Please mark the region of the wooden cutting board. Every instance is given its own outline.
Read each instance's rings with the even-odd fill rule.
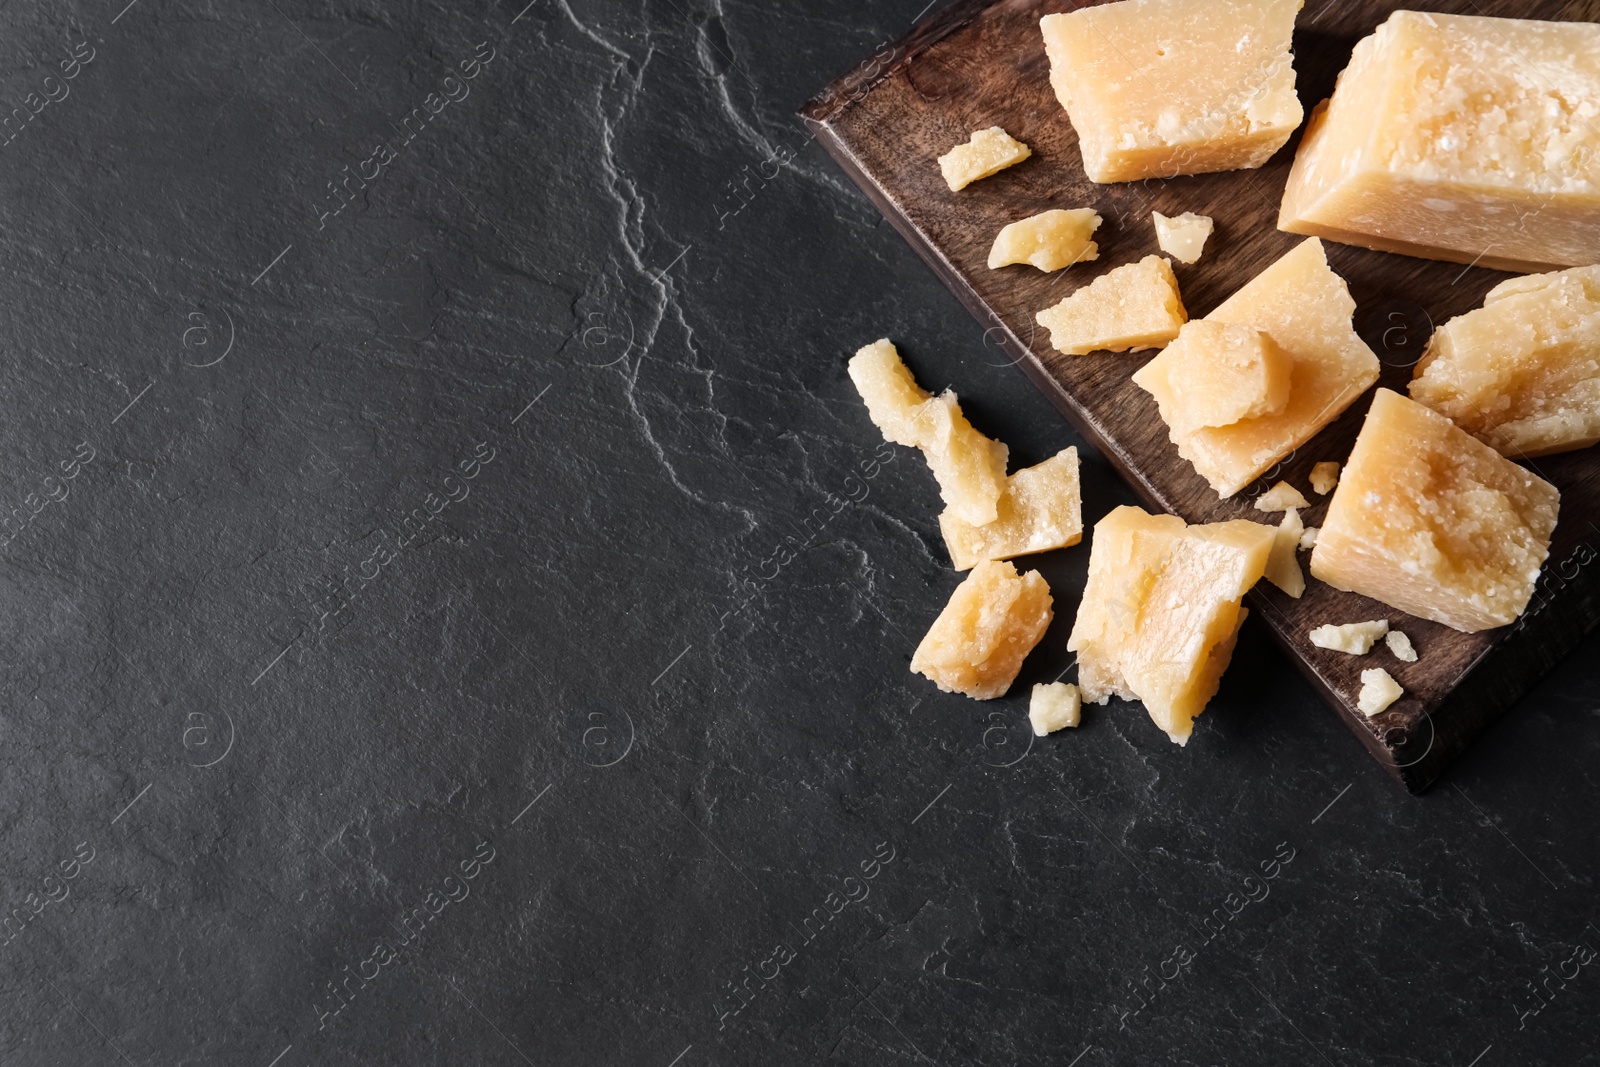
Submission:
[[[1128,379],[1153,354],[1068,357],[1055,353],[1033,315],[1106,271],[1157,251],[1151,212],[1209,214],[1218,227],[1200,264],[1176,267],[1186,307],[1198,319],[1304,238],[1276,230],[1277,210],[1299,137],[1259,170],[1100,186],[1086,179],[1072,125],[1052,94],[1038,20],[1045,14],[1090,6],[1090,0],[958,0],[830,86],[801,113],[826,149],[1059,410],[1116,466],[1149,507],[1174,513],[1193,523],[1240,518],[1278,520],[1251,509],[1252,498],[1281,478],[1311,496],[1308,475],[1314,462],[1347,458],[1371,394],[1251,489],[1224,503],[1176,452],[1151,398]],[[1562,490],[1561,520],[1534,604],[1518,626],[1468,636],[1314,581],[1297,602],[1262,582],[1249,604],[1368,750],[1413,793],[1425,789],[1462,750],[1600,621],[1600,481],[1600,454],[1590,450],[1536,460],[1536,470]],[[1435,325],[1478,306],[1489,289],[1511,275],[1327,243],[1329,259],[1357,300],[1356,326],[1383,363],[1382,384],[1402,393]],[[1600,0],[1452,0],[1404,3],[1369,0],[1307,0],[1294,37],[1299,91],[1307,112],[1329,94],[1355,43],[1400,7],[1507,17],[1600,20]],[[1021,267],[990,272],[985,263],[994,235],[1007,222],[1055,207],[1094,207],[1103,217],[1100,260],[1049,276]],[[1033,158],[957,193],[946,188],[935,159],[977,129],[999,124],[1034,149]],[[1416,664],[1399,663],[1381,647],[1366,658],[1317,649],[1307,639],[1312,627],[1387,617],[1410,635],[1421,656]],[[1406,697],[1372,721],[1355,709],[1362,669],[1386,667],[1408,691]],[[1305,525],[1320,526],[1328,498],[1314,497]]]

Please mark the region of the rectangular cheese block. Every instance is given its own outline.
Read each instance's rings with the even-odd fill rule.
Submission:
[[[1590,21],[1549,22],[1399,11],[1358,45],[1330,100],[1315,110],[1302,141],[1281,206],[1279,225],[1285,230],[1408,255],[1524,272],[1593,264],[1600,249],[1600,26]]]
[[[1046,581],[1034,571],[1020,576],[1011,562],[981,562],[958,587],[914,653],[910,669],[931,679],[942,691],[960,693],[979,700],[995,699],[1007,693],[1026,657],[1044,635],[1052,619],[1052,598]]]
[[[1082,537],[1081,502],[1077,448],[1071,446],[1045,462],[1010,475],[997,504],[997,518],[991,523],[975,527],[948,509],[940,516],[941,530],[955,569],[962,572],[985,560],[1001,560],[1077,545]]]
[[[1469,633],[1511,624],[1526,609],[1546,558],[1559,507],[1559,493],[1552,485],[1476,440],[1441,415],[1388,389],[1379,389],[1329,506],[1311,561],[1312,575],[1336,588],[1356,592],[1403,611]]]
[[[1600,441],[1600,265],[1513,279],[1490,291],[1483,307],[1449,321],[1436,331],[1409,387],[1410,395],[1510,458],[1533,457],[1585,447]]]
[[[1044,17],[1040,23],[1051,68],[1051,84],[1078,134],[1085,170],[1091,181],[1105,183],[1260,167],[1287,141],[1304,116],[1296,90],[1291,47],[1294,22],[1304,0],[1123,0]]]
[[[1170,262],[1161,256],[1149,255],[1139,261],[1115,268],[1036,316],[1037,322],[1050,331],[1052,347],[1065,354],[1084,355],[1099,351],[1119,352],[1165,346],[1172,341],[1188,318]]]
[[[1170,348],[1138,371],[1132,380],[1154,396],[1178,450],[1223,498],[1231,497],[1313,437],[1377,381],[1380,361],[1355,332],[1352,322],[1355,304],[1344,281],[1329,268],[1322,243],[1314,238],[1301,243],[1205,317],[1207,322],[1244,324],[1264,332],[1293,359],[1287,401],[1278,413],[1245,419],[1228,426],[1192,428],[1190,401],[1172,380],[1175,358]]]

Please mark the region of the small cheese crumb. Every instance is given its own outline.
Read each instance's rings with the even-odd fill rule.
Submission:
[[[1361,676],[1363,685],[1358,698],[1358,709],[1370,718],[1379,714],[1404,695],[1404,690],[1384,669],[1363,670]]]
[[[1317,463],[1311,471],[1310,479],[1312,487],[1317,494],[1325,495],[1333,491],[1338,484],[1341,468],[1338,462],[1326,461]]]
[[[1077,685],[1057,682],[1049,684],[1037,684],[1033,687],[1030,700],[1029,719],[1036,736],[1044,736],[1065,728],[1079,726],[1081,721],[1081,696]]]
[[[1265,512],[1275,512],[1298,508],[1306,508],[1310,506],[1304,495],[1287,482],[1280,481],[1255,501],[1254,509]]]
[[[1386,643],[1390,651],[1401,661],[1409,663],[1417,662],[1419,656],[1408,636],[1403,632],[1392,630],[1385,636]]]
[[[1320,528],[1316,527],[1309,527],[1305,529],[1300,541],[1300,549],[1303,551],[1309,551],[1314,549],[1317,543],[1320,533]]]
[[[1170,218],[1158,212],[1153,212],[1153,218],[1160,249],[1186,265],[1195,263],[1201,258],[1207,241],[1213,232],[1214,224],[1211,218],[1188,212],[1176,217]]]
[[[1169,260],[1153,254],[1136,263],[1120,265],[1036,316],[1037,322],[1050,331],[1052,346],[1064,354],[1085,355],[1098,351],[1122,352],[1164,347],[1177,337],[1180,329],[1188,319]]]
[[[1298,599],[1303,595],[1306,585],[1304,574],[1295,555],[1304,531],[1297,509],[1289,508],[1276,534],[1264,577],[1292,598]]]
[[[1342,625],[1325,625],[1310,631],[1311,643],[1318,647],[1355,655],[1366,655],[1378,640],[1389,633],[1389,624],[1385,619],[1375,621]]]
[[[1092,236],[1102,223],[1101,216],[1093,210],[1086,209],[1052,210],[1006,225],[999,233],[989,254],[987,266],[992,270],[1015,264],[1029,264],[1044,272],[1055,272],[1079,262],[1093,261],[1099,259],[1099,249]]]
[[[944,178],[951,191],[958,191],[970,184],[1030,158],[1032,153],[1029,147],[1013,138],[1001,127],[996,126],[974,132],[968,142],[955,147],[938,160]]]

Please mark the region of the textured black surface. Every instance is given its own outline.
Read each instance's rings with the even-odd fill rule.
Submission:
[[[1593,638],[1420,800],[1390,783],[1259,633],[1248,630],[1222,694],[1181,751],[1130,706],[1091,709],[1081,730],[1030,743],[1026,684],[1058,675],[1088,550],[1042,557],[1061,615],[1011,698],[983,705],[940,694],[905,669],[914,643],[955,585],[936,532],[937,494],[919,458],[883,447],[842,372],[848,351],[888,333],[929,386],[954,386],[977,424],[1035,463],[1075,438],[798,127],[794,107],[914,20],[922,0],[751,5],[695,0],[418,3],[11,2],[0,47],[0,89],[15,114],[0,153],[0,331],[6,355],[0,817],[3,827],[0,1061],[9,1064],[1049,1064],[1594,1064],[1600,983],[1595,885],[1600,733]],[[1084,472],[1089,519],[1131,498],[1092,454]],[[364,171],[347,208],[327,184]]]

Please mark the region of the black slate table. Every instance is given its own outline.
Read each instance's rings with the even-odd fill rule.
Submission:
[[[1600,714],[1593,638],[1420,799],[1393,786],[1264,638],[1247,627],[1233,670],[1186,751],[1170,745],[1136,707],[1090,708],[1081,730],[1032,741],[1024,719],[1028,684],[1059,676],[1088,551],[1039,558],[1060,613],[1011,697],[984,705],[939,693],[906,669],[914,645],[955,584],[936,529],[937,493],[917,456],[882,445],[842,372],[849,351],[892,335],[928,386],[957,388],[972,419],[1030,464],[1079,441],[803,132],[793,110],[823,84],[910,26],[924,0],[819,0],[775,7],[694,0],[417,3],[11,0],[0,40],[0,288],[4,352],[0,794],[4,1064],[849,1064],[1500,1065],[1597,1063]],[[1085,455],[1088,519],[1132,499],[1100,459]]]

